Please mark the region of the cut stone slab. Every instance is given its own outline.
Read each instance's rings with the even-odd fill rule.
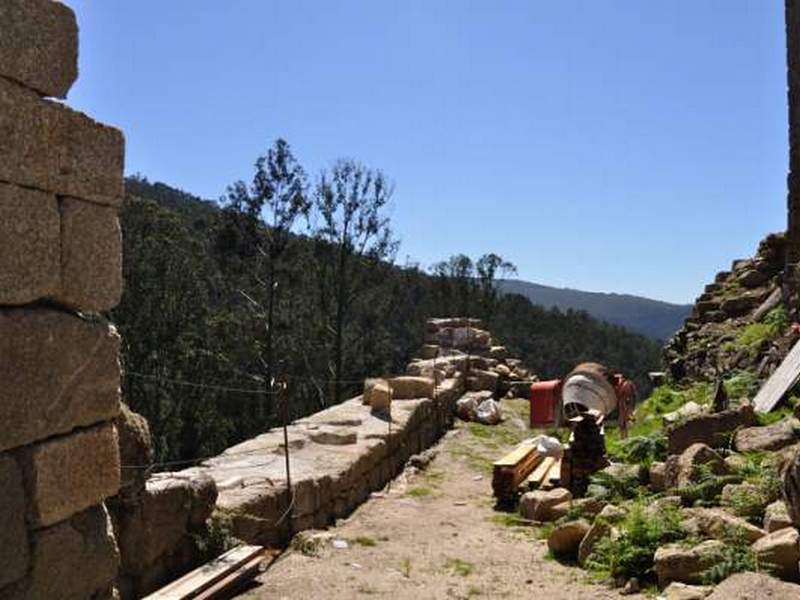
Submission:
[[[0,451],[21,446],[90,425],[115,418],[119,412],[120,398],[120,372],[118,360],[119,336],[112,326],[92,322],[67,313],[53,310],[20,308],[0,310],[0,382],[0,424]]]
[[[55,296],[59,289],[61,279],[60,274],[60,218],[57,200],[54,195],[6,184],[0,183],[0,305],[20,305]],[[0,46],[5,35],[0,36]],[[0,5],[0,16],[4,9]]]
[[[119,303],[123,289],[122,270],[122,245],[120,225],[116,209],[98,205],[73,198],[65,198],[61,201],[62,245],[61,264],[62,270],[61,289],[56,299],[62,304],[84,311],[99,312],[109,310]]]
[[[392,398],[395,400],[401,400],[421,398],[433,398],[434,394],[434,379],[426,377],[402,376],[390,379],[389,382],[392,389]]]
[[[25,521],[25,499],[21,475],[15,461],[7,455],[0,455],[0,519],[0,588],[21,578],[26,574],[29,558],[29,547],[27,531]]]
[[[74,12],[62,3],[49,0],[4,0],[0,5],[0,21],[3,25],[3,33],[0,37],[0,76],[14,80],[44,96],[65,98],[70,88],[78,77],[78,28]]]
[[[104,506],[100,505],[82,512],[69,520],[51,527],[37,531],[33,536],[31,570],[25,579],[3,590],[4,597],[16,600],[107,598],[100,593],[110,589],[116,576],[119,563],[119,554],[115,541],[109,516]]]
[[[53,193],[59,196],[71,196],[106,205],[120,206],[124,193],[123,173],[124,161],[124,138],[119,130],[96,122],[85,115],[58,103],[39,99],[36,94],[0,77],[0,145],[0,180]]]
[[[120,486],[120,468],[118,438],[114,427],[110,422],[24,448],[18,454],[28,499],[28,519],[34,526],[45,527],[63,520],[116,494]]]
[[[800,585],[781,581],[773,577],[764,574],[748,573],[734,574],[718,585],[710,596],[708,596],[708,600],[753,600],[762,598],[772,600],[797,600],[800,596]]]

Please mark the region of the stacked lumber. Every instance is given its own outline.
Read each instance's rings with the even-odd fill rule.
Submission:
[[[211,600],[215,598],[221,598],[246,580],[256,575],[264,561],[270,558],[263,547],[242,545],[235,548],[148,596],[143,600]]]
[[[534,445],[524,441],[510,453],[494,463],[492,484],[494,495],[500,502],[514,501],[518,495],[518,490],[542,461]]]

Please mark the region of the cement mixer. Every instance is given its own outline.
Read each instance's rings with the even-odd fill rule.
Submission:
[[[536,424],[533,417],[534,411],[539,414],[541,405],[547,402],[553,407],[552,418],[560,423],[562,419],[569,419],[588,411],[595,411],[604,418],[617,410],[619,414],[619,426],[624,437],[627,432],[627,425],[634,406],[636,390],[633,383],[621,374],[614,374],[601,364],[593,363],[583,363],[574,368],[563,380],[535,383],[532,387],[531,395],[532,427]]]

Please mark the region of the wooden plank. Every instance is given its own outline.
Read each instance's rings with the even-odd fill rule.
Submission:
[[[523,442],[519,445],[511,452],[494,463],[494,466],[515,466],[522,460],[527,457],[529,453],[536,448],[531,444]]]
[[[800,378],[800,343],[796,343],[778,368],[759,391],[754,400],[755,411],[763,413],[770,412]]]
[[[492,486],[495,497],[501,501],[509,501],[516,498],[519,487],[536,467],[540,463],[540,458],[535,446],[524,442],[510,453],[494,463],[493,471]]]
[[[562,462],[559,458],[559,460],[555,461],[551,468],[548,472],[546,476],[546,480],[548,484],[554,487],[560,485],[561,475],[561,470]]]
[[[545,457],[543,461],[539,465],[533,472],[528,479],[533,490],[539,487],[540,488],[546,477],[556,460],[554,457]]]
[[[193,598],[193,600],[212,600],[219,597],[223,593],[232,591],[249,579],[258,574],[261,566],[265,561],[265,556],[258,556],[253,559],[239,568],[235,571],[198,595]]]
[[[196,598],[202,593],[228,577],[243,567],[258,559],[259,563],[264,557],[264,548],[260,546],[252,546],[242,545],[235,548],[148,596],[143,600],[186,600]]]

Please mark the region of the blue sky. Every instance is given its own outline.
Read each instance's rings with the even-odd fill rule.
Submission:
[[[278,136],[286,137],[311,175],[341,156],[384,170],[396,184],[392,213],[394,226],[403,243],[400,254],[426,265],[460,251],[475,256],[492,250],[518,265],[520,278],[550,285],[639,294],[675,302],[690,302],[733,259],[752,255],[763,234],[784,228],[787,156],[785,59],[782,2],[762,0],[402,0],[167,0],[66,0],[77,12],[81,31],[80,78],[67,99],[71,105],[124,129],[127,139],[127,169],[215,200],[233,180],[250,177],[255,158]]]

